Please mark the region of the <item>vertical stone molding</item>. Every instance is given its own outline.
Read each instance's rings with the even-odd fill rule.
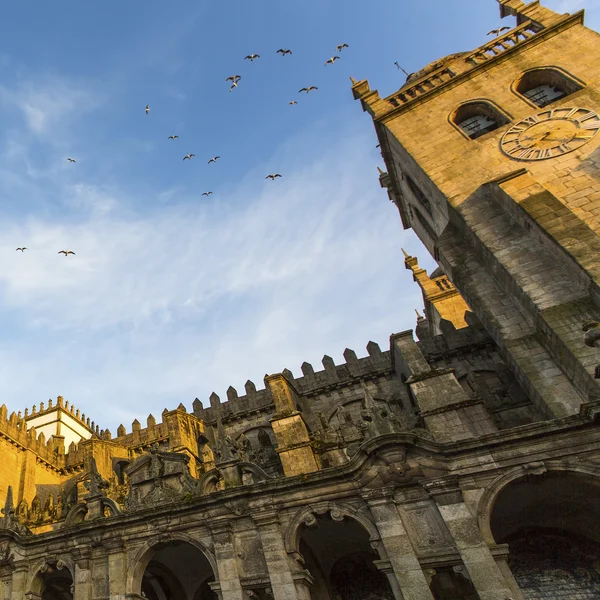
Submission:
[[[108,580],[108,584],[110,600],[125,600],[126,596],[127,566],[127,554],[125,550],[125,544],[121,538],[114,538],[104,541],[104,545],[107,550]]]
[[[404,527],[393,499],[393,489],[384,489],[363,494],[364,498],[369,506],[381,538],[381,542],[387,555],[397,582],[396,586],[392,585],[392,589],[396,595],[396,589],[400,590],[400,595],[395,596],[403,600],[434,600],[419,562],[406,531]]]
[[[476,520],[465,503],[456,477],[448,477],[441,479],[433,480],[423,483],[424,487],[435,501],[442,517],[451,534],[471,580],[481,600],[505,600],[511,597],[511,591],[489,548],[483,539]]]
[[[227,520],[221,520],[210,524],[210,528],[214,544],[214,552],[217,565],[220,590],[220,600],[246,600],[240,580],[234,543],[233,542],[233,529],[231,523]]]
[[[73,600],[91,600],[92,596],[91,560],[91,552],[88,548],[81,547],[74,549],[71,553],[75,561],[74,588]]]
[[[280,523],[276,511],[270,511],[257,515],[253,515],[253,519],[258,529],[268,570],[274,600],[302,600],[311,596],[305,594],[299,595],[297,591],[290,565],[290,560],[286,551]]]
[[[28,571],[28,565],[24,564],[15,565],[15,569],[12,574],[11,599],[9,600],[22,600],[26,597],[25,594],[28,590],[26,590]]]

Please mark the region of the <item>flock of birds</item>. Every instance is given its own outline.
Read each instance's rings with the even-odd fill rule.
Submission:
[[[239,75],[233,75],[226,78],[225,82],[231,82],[229,90],[230,92],[237,88],[242,76]],[[298,93],[310,93],[311,91],[318,90],[318,87],[311,85],[300,89]],[[285,48],[279,48],[276,53],[284,56],[293,54],[292,50]],[[243,60],[249,60],[251,63],[260,58],[259,54],[253,53],[246,56]],[[334,64],[341,57],[338,55],[334,55],[325,62],[325,66]],[[274,180],[283,176],[279,173],[273,173],[267,175],[264,179]],[[349,48],[348,44],[344,43],[335,47],[339,55],[345,48]],[[75,255],[75,252],[68,250],[60,250],[57,254],[62,254],[66,257],[69,255]],[[193,152],[183,156],[183,161],[190,160],[196,156]],[[208,164],[214,163],[222,157],[217,155],[208,160]],[[166,139],[174,141],[179,139],[180,135],[171,135]],[[151,109],[148,103],[145,107],[145,114],[149,116]],[[208,197],[214,193],[211,191],[202,192],[202,196]],[[77,163],[76,159],[67,156],[68,163]],[[20,247],[15,250],[23,252],[29,248],[26,247]],[[288,103],[295,106],[298,101],[292,100]]]
[[[242,77],[239,75],[233,75],[226,78],[225,82],[231,82],[229,90],[230,92],[237,88]],[[491,30],[487,35],[493,35],[498,36],[503,32],[512,28],[505,26]],[[294,54],[291,50],[286,48],[280,48],[275,52],[283,57]],[[297,93],[304,93],[308,94],[312,91],[318,90],[318,87],[311,85],[300,89]],[[339,55],[334,55],[325,62],[325,66],[335,64],[336,61],[341,59]],[[249,60],[251,63],[260,58],[259,54],[253,53],[245,56],[244,60]],[[265,179],[273,181],[277,178],[281,178],[282,174],[275,173],[266,175]],[[340,54],[345,48],[349,48],[348,44],[344,43],[336,46],[336,51]],[[75,252],[68,250],[60,250],[57,254],[62,254],[66,257],[70,255],[75,255]],[[208,164],[214,163],[222,157],[217,155],[208,160]],[[411,75],[401,67],[397,61],[394,63],[396,67],[408,76]],[[191,159],[197,155],[190,153],[183,157],[183,161]],[[167,139],[173,141],[179,139],[179,135],[170,135]],[[214,193],[212,191],[202,192],[202,196],[208,197]],[[151,110],[148,103],[145,108],[145,114],[149,115]],[[76,163],[76,159],[67,156],[68,163]],[[26,247],[19,247],[15,250],[23,252],[29,249]],[[296,105],[297,101],[291,100],[288,105]]]

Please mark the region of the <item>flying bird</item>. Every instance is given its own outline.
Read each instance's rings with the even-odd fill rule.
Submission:
[[[189,155],[184,156],[183,160],[185,161],[186,159],[191,160],[191,158],[195,156],[195,154],[187,154]]]
[[[292,54],[292,51],[288,49],[280,49],[276,51],[278,52],[276,53],[281,53],[283,57],[284,56],[287,54]]]
[[[231,87],[230,85],[229,91],[231,92],[233,89],[238,87],[238,81],[233,81]]]
[[[241,76],[239,75],[236,75],[232,76],[228,76],[230,77],[226,78],[226,81],[231,81],[235,83],[241,79]]]
[[[69,157],[68,156],[67,161],[69,161],[71,163],[76,163],[76,160]]]
[[[289,104],[292,105],[296,105],[297,103],[297,101],[290,101]]]
[[[510,30],[510,27],[506,26],[504,26],[497,29],[494,29],[487,33],[489,34],[486,35],[498,35],[504,31]]]
[[[150,110],[150,109],[149,105],[146,105],[145,111],[146,115],[148,115]]]
[[[282,177],[281,175],[277,173],[278,174],[270,174],[265,177],[265,179],[271,179],[273,182],[276,177]]]
[[[256,59],[260,57],[260,55],[256,54],[252,54],[245,57],[245,60],[249,60],[252,62]]]
[[[202,193],[202,196],[207,196],[208,198],[208,196],[213,194],[213,192],[206,192]]]
[[[20,247],[15,249],[17,250],[15,251],[20,251],[22,252],[28,249],[27,247]]]
[[[168,139],[173,140],[177,139],[180,137],[177,135],[172,135],[168,137]]]
[[[337,46],[336,49],[339,53],[340,52],[345,48],[348,48],[349,46],[347,44],[343,43],[343,44]]]
[[[305,92],[308,94],[311,90],[317,90],[318,88],[314,86],[308,86],[310,87],[305,87],[301,89],[300,89],[298,93]]]
[[[76,255],[75,254],[75,253],[69,250],[62,250],[57,253],[59,254],[65,254],[63,255],[68,256],[70,254]]]
[[[216,162],[220,157],[221,156],[216,156],[212,158],[208,161],[208,164]]]
[[[326,61],[325,66],[328,64],[334,64],[334,62],[340,58],[339,56],[335,56],[333,57],[332,57]]]

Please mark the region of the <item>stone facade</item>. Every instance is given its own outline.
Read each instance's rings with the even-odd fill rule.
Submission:
[[[266,376],[262,390],[249,380],[242,395],[230,387],[224,402],[213,392],[206,407],[196,398],[190,412],[183,405],[116,431],[102,430],[62,398],[20,415],[0,407],[0,496],[5,499],[0,525],[0,600],[140,600],[486,600],[583,599],[600,598],[600,393],[600,329],[597,263],[600,135],[563,155],[518,164],[498,149],[503,135],[533,108],[520,82],[523,72],[535,72],[535,85],[546,91],[560,88],[559,72],[579,83],[551,106],[581,106],[600,111],[600,37],[583,26],[582,14],[558,16],[536,3],[500,0],[501,14],[517,16],[517,27],[476,51],[452,55],[410,76],[404,88],[383,100],[362,81],[353,84],[353,92],[373,117],[388,170],[379,179],[399,208],[405,226],[414,228],[441,266],[428,277],[412,256],[404,260],[423,291],[426,317],[419,315],[416,330],[391,334],[388,349],[369,341],[364,358],[346,348],[342,365],[325,355],[319,370],[304,362],[301,375],[286,370]],[[489,127],[495,118],[497,127],[471,139],[462,127],[465,121]],[[539,67],[555,69],[550,89],[540,78]],[[548,144],[548,132],[530,138]]]

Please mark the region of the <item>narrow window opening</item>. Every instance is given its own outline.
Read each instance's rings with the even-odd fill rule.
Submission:
[[[432,211],[431,203],[427,197],[420,188],[414,181],[410,176],[406,175],[405,179],[407,183],[410,190],[416,199],[420,202],[430,215],[433,214]]]

